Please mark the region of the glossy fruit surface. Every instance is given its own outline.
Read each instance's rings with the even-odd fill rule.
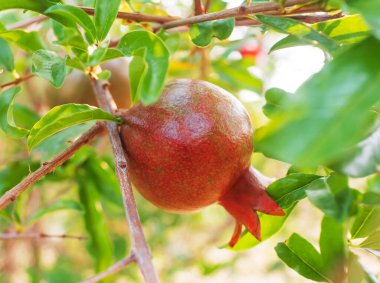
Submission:
[[[136,105],[124,114],[124,123],[121,128],[121,134],[127,154],[131,179],[135,186],[145,198],[164,210],[179,213],[192,212],[219,201],[237,220],[238,225],[245,225],[250,232],[259,238],[259,223],[255,211],[259,210],[267,213],[282,214],[281,210],[267,195],[264,189],[250,168],[250,157],[253,149],[252,138],[253,130],[249,115],[239,101],[226,91],[212,84],[203,81],[180,79],[169,83],[156,103],[150,106]],[[241,228],[239,233],[235,232],[235,243],[240,236]]]

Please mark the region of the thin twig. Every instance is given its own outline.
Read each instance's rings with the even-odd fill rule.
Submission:
[[[278,3],[271,2],[267,3],[263,3],[257,4],[250,6],[245,6],[245,5],[217,12],[205,14],[177,20],[171,21],[161,25],[160,28],[168,29],[180,26],[198,23],[213,20],[223,19],[228,18],[247,15],[252,14],[262,13],[268,11],[276,10],[280,10],[280,6]],[[287,7],[310,2],[310,0],[289,0],[284,4],[286,8]]]
[[[84,236],[69,235],[65,234],[56,235],[54,234],[38,233],[25,233],[21,234],[17,233],[7,233],[3,234],[0,234],[0,240],[8,240],[29,239],[42,239],[55,238],[68,239],[85,240],[88,238]]]
[[[144,14],[138,13],[118,12],[117,17],[118,18],[136,22],[149,22],[164,23],[172,21],[179,18],[174,17],[158,16]],[[87,13],[87,14],[92,15],[95,13],[95,9],[92,8],[80,7],[81,9]]]
[[[30,73],[28,74],[27,74],[21,77],[16,79],[13,81],[0,85],[0,89],[2,89],[8,87],[17,85],[24,81],[25,81],[35,76],[34,74]]]
[[[194,0],[194,14],[196,15],[200,15],[204,13],[204,9],[202,4],[202,0]]]
[[[94,276],[83,281],[80,283],[94,283],[99,281],[104,278],[117,272],[121,269],[127,265],[136,261],[136,258],[134,254],[132,252],[132,254],[120,261],[116,263],[111,266],[106,270]]]
[[[135,201],[132,190],[132,187],[129,179],[128,172],[127,162],[125,153],[119,133],[117,125],[114,123],[106,123],[111,143],[114,156],[116,171],[122,194],[126,217],[127,218],[132,239],[132,253],[135,254],[137,262],[144,278],[146,283],[155,283],[159,282],[157,275],[152,262],[150,251],[144,236]],[[116,105],[109,91],[109,82],[101,82],[90,76],[92,86],[99,106],[104,110],[110,113],[114,112],[116,109]]]
[[[78,150],[87,143],[104,130],[104,122],[97,122],[94,126],[75,141],[68,147],[63,151],[51,159],[51,161],[43,163],[43,165],[35,171],[29,175],[19,183],[11,189],[4,194],[0,199],[0,210],[5,208],[7,205],[16,200],[19,195],[26,190],[33,184],[62,164],[74,154]]]
[[[24,28],[36,23],[39,23],[47,19],[48,19],[48,17],[43,15],[40,15],[33,18],[28,19],[18,22],[15,23],[7,26],[7,30],[11,30]]]

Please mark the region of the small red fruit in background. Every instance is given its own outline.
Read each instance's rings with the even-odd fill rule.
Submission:
[[[239,50],[239,52],[243,58],[247,58],[248,59],[250,58],[255,59],[260,54],[262,50],[259,44],[255,41],[249,41],[244,44],[243,44]]]
[[[229,245],[233,246],[239,240],[243,224],[253,236],[260,239],[260,224],[256,211],[274,215],[284,215],[283,211],[267,194],[255,171],[250,165],[250,158],[253,148],[252,138],[253,130],[249,115],[240,102],[232,94],[208,82],[186,79],[174,80],[167,85],[158,101],[151,106],[136,105],[124,113],[124,123],[121,127],[121,134],[127,154],[130,174],[132,181],[141,194],[152,203],[165,210],[177,213],[187,213],[196,211],[214,203],[220,203],[236,220],[235,231]]]

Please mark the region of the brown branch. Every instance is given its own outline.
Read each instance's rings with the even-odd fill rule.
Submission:
[[[136,258],[134,254],[132,252],[132,254],[120,261],[111,266],[106,270],[96,275],[81,282],[82,283],[94,283],[99,281],[104,278],[117,272],[121,269],[127,265],[136,261]]]
[[[152,262],[150,251],[144,236],[134,198],[131,185],[128,174],[128,170],[126,156],[118,130],[118,126],[114,123],[106,123],[110,139],[115,161],[116,172],[121,189],[126,216],[131,234],[132,240],[132,252],[135,256],[140,269],[145,280],[145,282],[151,283],[155,283],[159,282],[157,275]],[[116,105],[109,91],[109,82],[101,82],[90,76],[91,82],[99,107],[110,113],[114,112],[116,109]]]
[[[25,81],[35,76],[34,74],[30,73],[28,74],[27,74],[21,77],[16,79],[13,81],[0,85],[0,89],[2,89],[8,87],[17,85],[24,81]]]
[[[0,240],[8,240],[29,239],[42,239],[55,238],[68,239],[85,240],[88,238],[84,236],[69,235],[65,234],[56,235],[52,234],[40,233],[25,233],[21,234],[17,233],[3,233],[5,234],[0,234]]]
[[[200,15],[204,14],[204,9],[202,4],[202,0],[194,0],[194,14],[196,15]]]
[[[164,23],[172,21],[177,19],[179,19],[174,17],[158,16],[150,15],[138,13],[118,12],[117,17],[118,18],[136,22],[147,22]],[[93,8],[79,7],[89,15],[94,15],[95,11]]]
[[[204,7],[204,12],[207,13],[209,9],[211,4],[211,0],[206,0]]]
[[[7,205],[16,200],[19,195],[26,190],[33,184],[62,164],[74,154],[78,150],[87,143],[104,130],[104,122],[97,122],[94,126],[75,141],[68,147],[63,151],[51,159],[51,161],[43,163],[43,165],[35,171],[29,175],[19,183],[11,189],[4,194],[0,199],[0,210],[5,208]]]
[[[222,19],[241,16],[252,14],[256,14],[276,10],[280,10],[280,6],[278,3],[270,2],[268,3],[263,3],[257,4],[250,6],[241,6],[234,8],[228,9],[218,12],[195,16],[183,19],[171,21],[161,25],[160,28],[168,29],[180,26],[198,23],[208,21]],[[287,0],[284,7],[288,7],[300,4],[305,4],[311,1],[309,0]]]
[[[40,15],[33,18],[28,19],[18,22],[15,23],[7,26],[7,30],[11,30],[24,28],[36,23],[39,23],[47,19],[48,19],[48,17],[43,15]]]

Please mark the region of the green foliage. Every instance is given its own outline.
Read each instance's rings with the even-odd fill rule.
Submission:
[[[272,117],[272,115],[279,112],[280,113],[284,103],[290,94],[283,90],[278,88],[272,88],[268,90],[267,90],[265,94],[265,97],[266,103],[263,107],[263,111],[266,116],[268,117]]]
[[[278,243],[275,249],[278,256],[290,267],[306,278],[319,282],[329,282],[330,280],[326,277],[325,270],[323,266],[323,262],[322,257],[312,245],[305,239],[295,233],[288,239],[286,243]]]
[[[45,46],[38,32],[26,32],[22,30],[13,30],[11,31],[1,31],[0,34],[0,38],[2,38],[6,40],[14,43],[19,47],[29,52],[34,52],[40,49],[44,49],[46,47]]]
[[[296,38],[313,45],[317,46],[321,48],[327,52],[334,53],[337,49],[339,47],[338,44],[328,37],[321,33],[315,30],[311,27],[296,20],[289,18],[283,18],[272,16],[257,15],[256,17],[259,21],[268,26],[280,32],[288,34],[292,36],[292,38]],[[273,50],[279,47],[275,46]]]
[[[13,115],[13,101],[16,95],[21,91],[21,87],[11,87],[0,94],[0,128],[8,135],[14,138],[21,138],[28,134],[28,130],[15,125]]]
[[[4,68],[8,71],[10,72],[13,71],[14,67],[14,61],[13,54],[8,43],[3,39],[0,39],[0,66]]]
[[[95,2],[95,11],[94,20],[97,32],[97,38],[101,41],[105,39],[116,17],[121,0],[98,1],[100,0],[96,1]]]
[[[87,105],[81,104],[68,104],[57,106],[52,109],[36,123],[30,131],[28,138],[28,146],[31,151],[36,146],[45,139],[60,131],[69,127],[75,125],[90,121],[98,120],[102,120],[115,122],[119,122],[119,119],[108,113],[98,108]]]
[[[129,72],[132,96],[133,101],[140,99],[144,105],[154,103],[159,97],[164,85],[164,81],[168,70],[169,62],[169,52],[162,40],[154,34],[146,31],[132,31],[122,37],[117,47],[125,56],[132,56],[134,57],[130,65]]]
[[[48,80],[54,87],[58,88],[63,85],[66,74],[66,58],[63,59],[56,54],[56,53],[52,51],[42,50],[38,50],[33,54],[32,61],[32,73],[33,73]]]
[[[77,202],[72,200],[66,199],[68,200],[59,200],[47,207],[42,208],[28,218],[28,225],[29,225],[38,220],[45,215],[54,212],[62,210],[75,210],[80,212],[84,212],[82,206]]]
[[[310,187],[321,178],[321,176],[309,174],[295,173],[289,175],[274,182],[269,186],[267,190],[269,195],[284,209],[288,208],[292,206],[297,202],[302,199],[306,197],[306,190]]]
[[[303,167],[308,167],[331,163],[342,157],[348,149],[367,136],[373,126],[373,122],[376,117],[370,110],[379,100],[377,94],[378,85],[377,74],[380,66],[377,54],[380,42],[371,38],[342,53],[329,63],[318,73],[300,87],[297,92],[286,101],[286,107],[272,119],[270,123],[256,132],[255,139],[256,149],[271,157],[285,161]],[[355,136],[350,132],[353,128],[357,129]],[[357,75],[359,71],[361,75],[359,79]]]
[[[85,34],[87,39],[90,44],[94,43],[96,36],[96,29],[94,24],[90,17],[80,8],[68,5],[57,4],[51,7],[44,11],[44,14],[50,17],[66,26],[75,28],[78,24],[85,30]]]
[[[379,12],[380,14],[380,2],[376,0],[368,0],[364,1],[358,0],[346,0],[346,4],[348,5],[349,9],[355,12],[359,12],[373,29],[372,31],[375,36],[379,39],[380,39],[380,23],[378,17]]]
[[[203,22],[196,24],[191,25],[189,32],[191,39],[195,45],[199,46],[204,47],[210,44],[213,37],[214,37],[220,40],[223,40],[228,38],[232,32],[235,24],[234,18],[229,18],[220,20],[213,21]]]
[[[370,206],[364,205],[361,206],[353,224],[350,231],[352,239],[362,238],[367,237],[378,230],[379,230],[380,216],[380,206]]]
[[[79,193],[80,201],[84,211],[83,218],[89,237],[89,243],[88,248],[96,264],[96,271],[102,271],[109,267],[113,263],[112,254],[112,246],[109,233],[107,228],[102,206],[101,204],[99,195],[96,191],[96,183],[86,174],[85,165],[78,173],[76,180],[79,186]]]
[[[339,45],[357,43],[361,41],[370,35],[368,26],[364,21],[360,15],[353,15],[342,18],[330,20],[325,22],[317,23],[314,24],[309,28],[313,31],[309,34],[321,33],[329,38]],[[316,43],[318,47],[318,42],[314,42],[313,40],[306,40],[308,39],[312,39],[312,35],[304,36],[305,35],[298,36],[291,34],[289,35],[272,46],[271,51],[278,50],[284,48],[302,45],[316,45]],[[304,29],[303,25],[301,29],[299,25],[295,25],[296,32],[301,32],[302,28]],[[307,38],[305,41],[305,36]]]

